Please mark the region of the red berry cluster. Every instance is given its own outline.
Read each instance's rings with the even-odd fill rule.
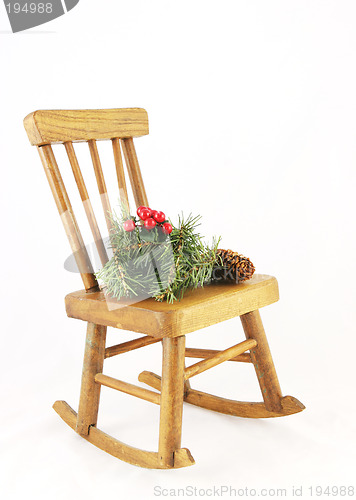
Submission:
[[[139,218],[143,221],[143,226],[148,230],[155,228],[157,224],[162,228],[162,232],[167,235],[171,233],[173,228],[169,222],[165,222],[166,218],[165,214],[161,211],[157,211],[144,206],[140,206],[137,210],[137,214]],[[130,232],[134,230],[136,226],[135,219],[130,219],[125,221],[123,225],[124,230]]]

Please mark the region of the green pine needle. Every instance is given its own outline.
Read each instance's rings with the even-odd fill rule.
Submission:
[[[153,297],[157,300],[171,303],[182,298],[186,290],[196,288],[210,282],[217,258],[216,254],[220,238],[214,240],[211,246],[206,246],[197,230],[201,217],[189,215],[186,219],[179,215],[177,227],[172,224],[173,230],[169,236],[164,236],[159,227],[149,231],[137,228],[131,232],[126,232],[123,228],[123,222],[132,216],[123,211],[118,215],[114,212],[111,217],[113,228],[110,238],[114,255],[100,271],[96,273],[96,277],[103,281],[109,294],[117,299],[139,297]]]

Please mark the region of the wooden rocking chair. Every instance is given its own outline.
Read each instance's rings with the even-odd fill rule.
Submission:
[[[128,198],[121,152],[122,148],[136,205],[149,206],[132,138],[148,134],[148,118],[145,109],[134,108],[128,109],[35,111],[26,117],[24,123],[31,144],[37,146],[41,160],[86,290],[70,293],[66,298],[66,312],[69,317],[80,319],[88,323],[78,414],[64,401],[56,401],[53,407],[63,420],[86,440],[116,457],[127,462],[141,467],[164,469],[185,467],[195,463],[188,449],[181,447],[181,434],[183,401],[200,407],[234,416],[255,418],[278,417],[300,412],[305,408],[296,398],[282,395],[258,309],[279,300],[276,278],[266,275],[257,275],[243,284],[213,284],[186,293],[182,300],[173,304],[161,303],[150,298],[134,304],[123,304],[118,308],[109,307],[104,294],[99,287],[53,152],[52,144],[64,144],[102,265],[107,261],[107,254],[72,143],[86,141],[89,147],[105,217],[111,209],[97,147],[96,140],[111,140],[121,200],[128,204]],[[97,428],[97,421],[101,384],[160,405],[160,420],[158,452],[144,451],[120,442]],[[227,360],[253,363],[262,393],[263,402],[242,402],[226,399],[190,388],[189,379]],[[138,377],[139,381],[151,386],[155,392],[102,374],[104,359],[161,341],[163,347],[162,376],[144,370]],[[185,335],[236,316],[240,317],[246,337],[245,341],[221,351],[185,347]],[[143,337],[109,347],[105,345],[107,326],[142,333]],[[203,360],[185,368],[185,357],[199,358]],[[109,231],[111,221],[106,217]]]

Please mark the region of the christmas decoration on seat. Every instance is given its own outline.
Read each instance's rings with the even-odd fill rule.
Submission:
[[[153,297],[158,301],[166,301],[171,303],[182,298],[186,290],[201,287],[215,281],[229,281],[238,283],[250,279],[255,271],[253,264],[248,258],[231,250],[218,249],[220,238],[214,238],[210,246],[204,243],[201,236],[197,231],[202,216],[178,217],[178,222],[176,226],[166,218],[165,213],[141,205],[137,210],[137,217],[129,215],[123,208],[121,215],[112,214],[112,229],[110,239],[114,255],[96,275],[104,284],[109,295],[118,299],[138,297],[138,298]]]

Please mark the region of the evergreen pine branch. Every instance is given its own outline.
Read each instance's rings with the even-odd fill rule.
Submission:
[[[114,255],[104,267],[95,276],[104,282],[108,293],[118,299],[122,298],[137,297],[143,294],[154,297],[159,301],[166,301],[171,303],[182,298],[186,290],[203,286],[211,281],[216,260],[216,253],[220,239],[214,240],[211,246],[205,244],[197,230],[201,217],[189,215],[186,219],[180,214],[177,227],[172,224],[173,229],[169,237],[163,237],[162,233],[155,229],[150,232],[136,227],[134,231],[128,232],[123,229],[123,222],[130,217],[126,212],[122,211],[119,215],[113,212],[111,220],[113,228],[110,235],[110,240]]]

